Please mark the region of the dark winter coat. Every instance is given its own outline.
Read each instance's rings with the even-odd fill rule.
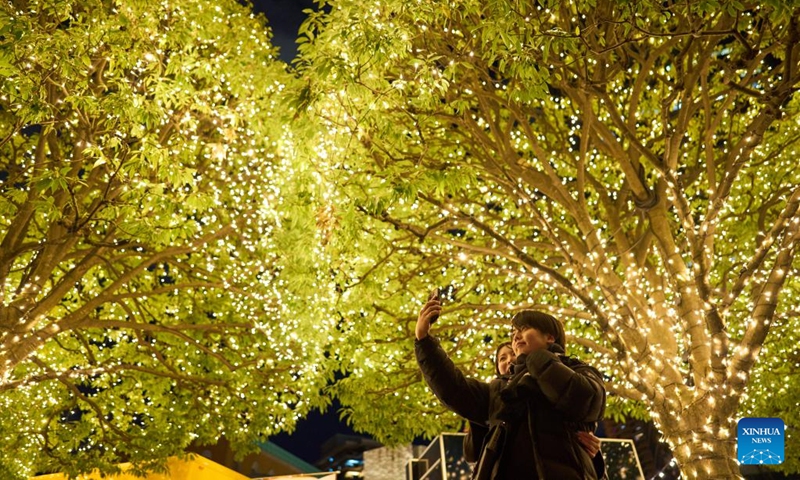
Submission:
[[[465,460],[470,463],[477,463],[480,458],[481,452],[487,438],[490,429],[484,425],[468,421],[469,427],[463,440],[463,452]],[[608,480],[605,462],[602,452],[598,452],[592,459],[592,463],[595,470],[596,477],[601,480]],[[587,431],[594,430],[596,426],[591,426]],[[499,377],[507,381],[509,377]]]
[[[509,382],[495,378],[490,384],[467,378],[455,366],[435,339],[431,335],[415,343],[416,357],[426,382],[441,401],[457,414],[475,423],[488,425],[489,429],[476,469],[492,480],[593,480],[597,478],[592,460],[579,443],[575,435],[578,430],[590,431],[604,413],[605,393],[601,375],[597,370],[577,360],[544,350],[518,356],[514,374]]]
[[[464,457],[467,462],[473,463],[477,462],[480,456],[481,450],[489,430],[486,426],[473,422],[469,422],[469,428],[463,440],[463,447]]]

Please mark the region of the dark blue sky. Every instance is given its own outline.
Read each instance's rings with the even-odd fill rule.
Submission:
[[[338,433],[349,435],[365,435],[356,433],[348,426],[339,420],[337,411],[340,407],[337,401],[326,413],[313,412],[305,419],[299,422],[296,430],[291,434],[284,433],[271,438],[270,441],[308,462],[312,464],[320,460],[320,446],[327,440]]]
[[[280,56],[283,61],[290,62],[296,54],[296,43],[297,31],[305,16],[301,10],[315,7],[313,0],[254,0],[253,5],[254,11],[264,13],[273,32],[273,43],[280,48]]]

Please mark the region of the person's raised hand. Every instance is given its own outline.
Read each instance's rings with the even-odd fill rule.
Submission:
[[[415,331],[416,337],[417,340],[421,340],[428,335],[431,325],[431,320],[437,317],[441,312],[441,304],[439,300],[432,295],[425,304],[419,313]]]

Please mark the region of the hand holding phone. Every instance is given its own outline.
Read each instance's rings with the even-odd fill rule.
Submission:
[[[439,288],[435,288],[430,294],[425,304],[419,314],[415,330],[416,339],[421,340],[427,337],[432,324],[438,319],[441,306],[437,303],[433,303],[433,300],[439,300],[440,296]]]
[[[441,302],[441,290],[438,286],[432,290],[432,291],[429,297],[429,301],[432,300],[437,300]],[[429,322],[431,325],[437,321],[440,315],[436,314],[432,316]]]

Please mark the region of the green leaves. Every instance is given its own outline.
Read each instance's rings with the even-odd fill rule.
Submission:
[[[800,183],[795,165],[797,97],[784,88],[785,46],[796,43],[789,35],[792,10],[774,4],[752,10],[733,0],[666,5],[658,1],[484,2],[360,2],[338,0],[324,20],[314,19],[314,34],[303,46],[299,68],[308,84],[302,103],[320,128],[312,157],[330,159],[330,200],[335,205],[356,205],[330,243],[340,250],[334,280],[342,292],[336,308],[348,326],[340,355],[354,358],[336,391],[354,424],[391,441],[455,426],[454,417],[426,418],[414,426],[395,414],[405,408],[434,415],[437,404],[419,385],[409,344],[416,316],[428,292],[436,286],[457,286],[457,299],[444,312],[435,332],[470,376],[490,376],[487,351],[503,338],[508,316],[523,308],[546,310],[563,319],[574,341],[569,351],[603,370],[615,395],[609,415],[643,417],[650,411],[673,444],[692,443],[679,432],[728,430],[741,396],[725,397],[733,389],[759,399],[773,389],[736,368],[735,350],[754,352],[797,327],[792,313],[798,292],[788,280],[798,261],[786,248],[797,240],[781,218],[791,214]],[[779,121],[755,98],[782,98]],[[714,397],[716,407],[684,407],[703,395]],[[697,425],[680,427],[670,419],[689,419]]]
[[[103,2],[47,1],[29,12],[0,11],[0,187],[0,431],[18,433],[0,439],[0,449],[20,454],[0,460],[0,474],[24,476],[35,470],[110,471],[122,455],[144,468],[195,441],[212,442],[222,433],[239,447],[292,428],[306,413],[338,396],[352,425],[392,444],[458,427],[460,421],[430,396],[420,379],[410,345],[417,313],[432,287],[456,287],[435,332],[458,365],[471,377],[488,379],[495,345],[508,338],[508,317],[522,308],[546,310],[563,320],[571,338],[570,353],[602,369],[613,392],[608,415],[673,419],[720,418],[719,425],[660,425],[670,441],[689,442],[680,432],[719,430],[733,416],[740,397],[719,397],[732,384],[750,396],[741,411],[785,415],[795,390],[765,378],[770,365],[793,378],[790,348],[780,340],[796,326],[797,259],[778,253],[792,243],[792,200],[800,180],[795,160],[797,99],[783,86],[791,7],[773,2],[749,12],[734,0],[665,5],[655,1],[334,1],[330,10],[309,12],[294,76],[277,60],[262,21],[235,2],[117,2],[113,11]],[[749,373],[710,340],[726,337],[730,356],[744,338],[762,339],[741,347],[776,355]],[[756,98],[768,98],[783,116],[777,121]],[[693,399],[712,397],[726,412]],[[714,333],[714,311],[720,312],[723,329]],[[685,412],[680,405],[700,405],[708,410]],[[764,280],[781,270],[785,283]]]
[[[0,51],[0,76],[9,77],[17,74],[18,71],[14,64],[13,58],[11,52],[4,49]]]
[[[291,130],[280,122],[289,116],[285,90],[297,82],[275,58],[268,31],[237,2],[225,0],[209,4],[187,1],[160,5],[134,0],[115,3],[113,11],[105,2],[49,1],[23,13],[2,6],[3,72],[20,71],[0,81],[0,286],[0,431],[11,432],[0,440],[0,465],[3,478],[26,478],[37,472],[63,471],[72,475],[97,468],[109,473],[124,459],[141,468],[158,468],[165,457],[182,452],[191,442],[214,443],[222,434],[243,451],[260,439],[289,429],[313,408],[329,404],[320,394],[332,376],[333,364],[324,355],[335,327],[330,276],[318,214],[328,206],[310,161],[295,154]]]

